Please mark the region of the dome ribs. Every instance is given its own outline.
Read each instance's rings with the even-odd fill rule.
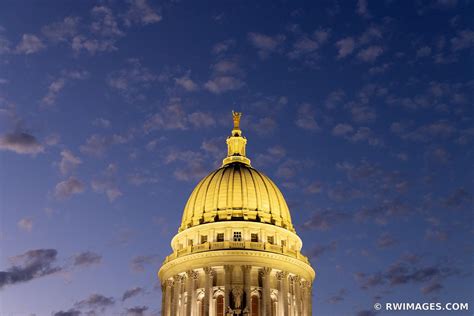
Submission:
[[[288,207],[281,192],[272,180],[262,173],[247,165],[240,163],[231,163],[216,170],[200,181],[191,194],[184,210],[180,231],[199,224],[225,220],[239,220],[258,221],[282,227],[294,232]]]

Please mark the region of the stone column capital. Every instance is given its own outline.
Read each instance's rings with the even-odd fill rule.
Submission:
[[[288,274],[288,272],[286,271],[279,271],[281,272],[277,272],[276,275],[277,279],[279,280],[283,280],[287,278]]]
[[[243,272],[249,272],[252,268],[252,266],[250,265],[242,265],[241,268]]]
[[[234,267],[233,265],[224,265],[224,269],[226,273],[231,272],[233,271]]]
[[[173,286],[174,282],[174,281],[173,279],[169,279],[165,281],[167,287],[169,287]]]

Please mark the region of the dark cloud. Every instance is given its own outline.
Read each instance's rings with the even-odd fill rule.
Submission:
[[[459,275],[459,270],[458,270],[450,265],[440,263],[424,265],[417,259],[414,261],[409,257],[405,256],[388,266],[385,270],[368,275],[364,273],[356,273],[356,277],[362,289],[367,289],[383,285],[387,285],[391,287],[408,284],[430,284],[424,286],[427,287],[432,286],[433,283],[437,283],[441,280],[454,275]]]
[[[372,310],[361,310],[356,313],[356,316],[373,316],[377,315],[377,312],[376,312]]]
[[[145,265],[157,264],[160,258],[156,255],[148,255],[146,256],[137,256],[132,259],[130,263],[130,266],[133,271],[138,272],[143,272],[145,269]]]
[[[95,310],[96,309],[100,311],[104,311],[106,308],[111,306],[115,304],[115,299],[112,297],[107,297],[103,295],[99,294],[91,294],[89,297],[83,300],[79,301],[74,304],[76,308],[90,308]]]
[[[128,308],[126,310],[126,315],[129,316],[141,316],[145,315],[145,313],[149,308],[146,306],[134,306],[136,307]]]
[[[53,316],[77,316],[81,315],[81,311],[74,309],[70,309],[67,311],[61,311],[55,312],[54,311]]]
[[[454,208],[458,208],[463,206],[467,204],[468,205],[472,204],[473,198],[471,194],[463,188],[461,187],[459,188],[458,188],[452,192],[445,198],[444,203],[447,207]]]
[[[321,210],[314,212],[312,216],[307,220],[303,223],[302,227],[306,229],[323,230],[327,230],[331,228],[335,225],[350,219],[351,215],[347,213],[328,209],[326,210]]]
[[[343,288],[344,289],[341,289],[336,293],[329,298],[327,299],[328,303],[332,304],[336,304],[341,302],[344,301],[344,300],[347,295],[347,290]]]
[[[101,262],[102,258],[102,256],[96,253],[90,251],[86,251],[73,256],[74,263],[72,263],[76,266],[85,266],[102,263]]]
[[[35,250],[30,250],[11,259],[14,265],[5,271],[0,271],[0,288],[6,285],[13,285],[18,283],[25,282],[61,271],[62,267],[54,266],[57,258],[57,250],[53,249],[37,249]]]
[[[126,290],[122,296],[122,301],[126,301],[125,300],[138,295],[144,293],[144,289],[140,287],[136,287]]]
[[[316,258],[320,257],[323,254],[327,252],[334,251],[337,249],[338,242],[337,241],[333,241],[328,244],[322,244],[316,245],[309,250],[308,255],[309,257]]]
[[[421,288],[421,292],[426,295],[429,294],[435,293],[440,291],[443,289],[443,285],[436,281],[432,283],[425,286]]]
[[[38,142],[38,140],[32,135],[26,132],[17,131],[12,133],[5,134],[0,136],[0,150],[5,150],[12,151],[19,154],[24,154],[35,155],[44,151],[44,146]]]
[[[391,234],[387,233],[383,233],[377,240],[376,243],[379,248],[387,248],[392,246],[396,244],[397,243],[397,239],[396,241]]]

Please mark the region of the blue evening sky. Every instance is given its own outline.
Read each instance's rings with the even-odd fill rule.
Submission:
[[[168,1],[134,0],[74,1],[4,0],[0,4],[0,315],[160,315],[161,293],[156,273],[164,257],[171,252],[169,242],[178,229],[185,202],[198,180],[219,166],[226,152],[225,140],[232,126],[231,110],[243,111],[242,130],[248,141],[247,153],[253,165],[276,181],[290,206],[293,222],[304,243],[303,252],[310,257],[317,274],[314,286],[313,310],[315,315],[381,315],[372,309],[374,302],[469,302],[474,309],[473,245],[473,87],[474,24],[472,0],[398,1]],[[415,312],[400,312],[393,315],[419,315]],[[435,312],[439,315],[464,314]]]

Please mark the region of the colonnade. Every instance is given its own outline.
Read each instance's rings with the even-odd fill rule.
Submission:
[[[217,268],[205,267],[201,270],[191,270],[168,279],[162,284],[163,294],[163,300],[162,315],[167,316],[223,316],[234,315],[251,316],[255,315],[264,316],[311,316],[311,282],[304,280],[299,276],[285,271],[276,270],[269,267],[255,267],[248,265],[237,266],[233,265],[226,265],[218,271],[224,275],[220,278],[222,284],[216,284]],[[212,305],[214,301],[214,294],[216,290],[223,290],[223,304],[219,311]],[[240,268],[243,277],[233,281],[233,274],[235,268]],[[252,296],[258,296],[258,313],[252,309]],[[252,272],[258,272],[258,282],[252,283]]]

